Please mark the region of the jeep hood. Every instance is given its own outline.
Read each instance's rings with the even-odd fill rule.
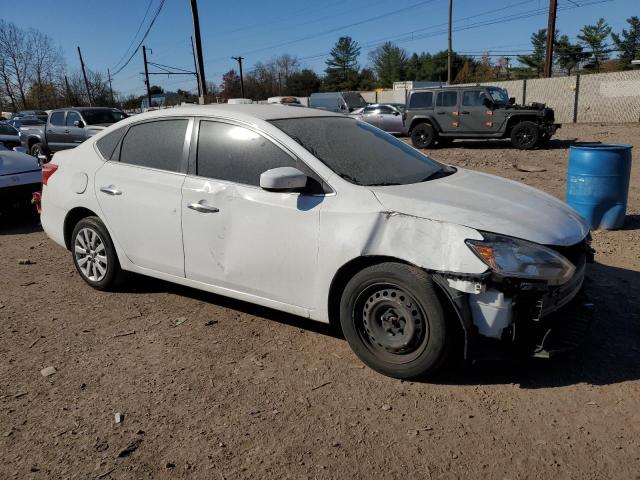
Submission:
[[[398,186],[370,187],[373,192],[386,210],[427,219],[457,224],[477,229],[515,237],[546,245],[567,246],[580,242],[589,232],[589,226],[581,216],[566,204],[543,192],[520,183],[491,175],[458,168],[456,173],[449,176],[420,183]]]

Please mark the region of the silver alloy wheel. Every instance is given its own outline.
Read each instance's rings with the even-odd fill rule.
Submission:
[[[74,244],[74,253],[77,264],[82,274],[89,280],[93,282],[99,282],[104,278],[107,272],[108,264],[108,260],[104,243],[98,232],[91,228],[85,227],[77,233]]]

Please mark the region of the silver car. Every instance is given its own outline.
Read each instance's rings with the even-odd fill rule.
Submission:
[[[399,134],[403,133],[403,125],[402,114],[405,108],[405,104],[373,104],[367,106],[358,112],[351,113],[359,119],[377,127],[389,133],[395,134]]]

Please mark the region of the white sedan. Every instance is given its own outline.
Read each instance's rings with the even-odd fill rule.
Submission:
[[[521,333],[535,331],[540,341],[552,324],[545,316],[568,302],[581,287],[588,253],[589,227],[573,209],[542,192],[502,178],[443,165],[375,127],[346,116],[313,109],[294,109],[277,105],[198,105],[151,112],[120,121],[72,150],[57,153],[43,171],[42,226],[51,238],[69,250],[79,273],[88,284],[98,289],[111,289],[125,270],[220,294],[340,326],[355,354],[374,370],[399,378],[427,377],[447,367],[452,359],[474,356],[476,340],[481,336],[505,342],[518,341]],[[545,350],[544,341],[532,342],[532,349]]]

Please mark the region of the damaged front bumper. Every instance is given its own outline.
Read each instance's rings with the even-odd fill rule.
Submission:
[[[580,244],[559,249],[576,267],[575,273],[569,281],[560,286],[550,286],[545,283],[498,277],[489,273],[481,278],[471,278],[442,274],[437,275],[436,281],[446,292],[454,305],[465,331],[465,359],[476,358],[481,345],[489,346],[498,344],[511,347],[522,353],[545,358],[574,349],[581,344],[587,333],[591,320],[590,312],[583,309],[584,301],[578,302],[586,275],[587,263],[593,262],[593,252],[585,241]]]

